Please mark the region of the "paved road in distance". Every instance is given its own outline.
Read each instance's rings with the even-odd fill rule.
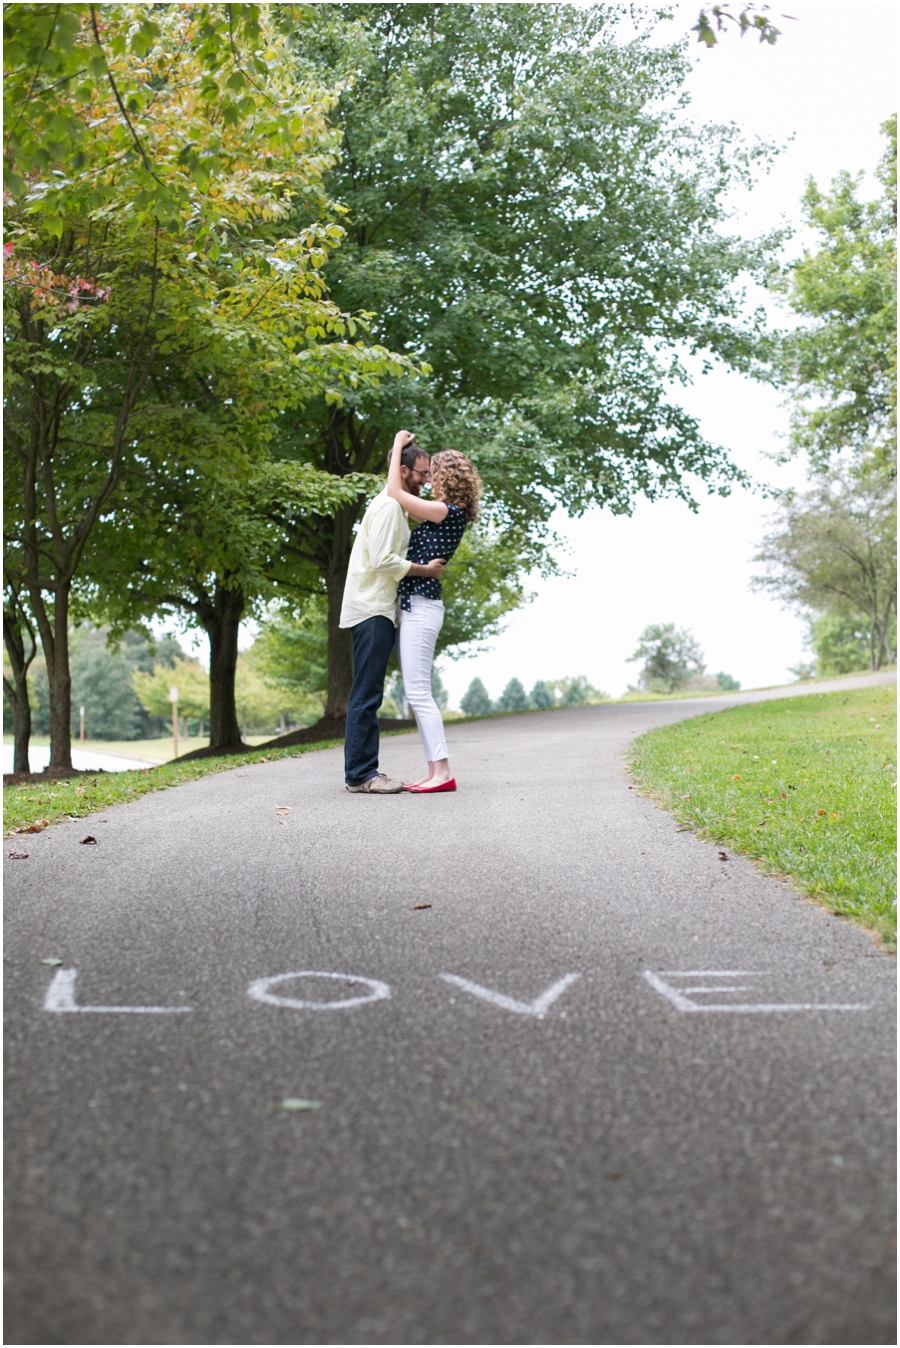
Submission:
[[[694,837],[628,787],[622,753],[645,728],[746,700],[743,695],[711,701],[598,706],[450,726],[456,796],[367,798],[344,792],[338,749],[235,770],[28,838],[29,861],[7,861],[7,1343],[236,1344],[893,1343],[894,964],[864,933]],[[382,764],[395,775],[418,771],[417,737],[386,739]],[[286,1097],[321,1102],[316,1110],[284,1111]]]

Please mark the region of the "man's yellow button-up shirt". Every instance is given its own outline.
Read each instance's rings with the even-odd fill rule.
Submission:
[[[352,549],[345,586],[339,627],[350,628],[371,617],[383,616],[398,624],[397,595],[399,582],[409,571],[411,563],[406,560],[410,531],[406,516],[398,502],[389,496],[385,488],[371,502],[361,522]]]

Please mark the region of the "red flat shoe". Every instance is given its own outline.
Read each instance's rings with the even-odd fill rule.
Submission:
[[[457,788],[455,778],[451,778],[446,781],[434,786],[413,786],[407,787],[408,792],[426,794],[442,792],[455,792]]]

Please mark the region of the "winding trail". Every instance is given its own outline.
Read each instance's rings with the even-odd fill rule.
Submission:
[[[449,726],[457,795],[373,798],[344,792],[339,749],[225,772],[29,838],[28,862],[6,859],[8,1343],[231,1344],[894,1343],[893,1218],[894,963],[859,930],[688,833],[628,787],[622,757],[633,736],[658,724],[801,688],[696,701],[587,707]],[[412,735],[384,740],[382,764],[394,776],[419,769],[419,741]],[[285,1098],[319,1104],[286,1111]]]

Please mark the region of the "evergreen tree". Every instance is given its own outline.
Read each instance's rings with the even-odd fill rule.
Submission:
[[[489,714],[494,710],[494,706],[481,679],[476,677],[472,681],[466,693],[461,701],[461,708],[467,716],[484,716]]]
[[[505,712],[515,712],[529,709],[531,703],[523,685],[519,679],[514,677],[508,683],[502,693],[498,703],[498,709]]]
[[[530,700],[533,707],[543,709],[548,709],[556,706],[556,699],[552,688],[543,680],[539,680],[535,684],[530,694]]]

